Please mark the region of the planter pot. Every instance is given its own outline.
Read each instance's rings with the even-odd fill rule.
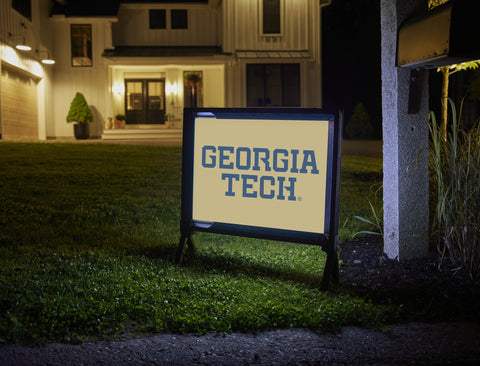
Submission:
[[[74,134],[76,139],[88,139],[89,135],[89,125],[86,123],[77,123],[79,124],[74,124]]]

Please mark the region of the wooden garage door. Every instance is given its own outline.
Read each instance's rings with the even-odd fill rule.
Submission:
[[[38,140],[38,135],[37,97],[37,86],[35,81],[27,75],[8,67],[2,65],[1,86],[1,94],[0,98],[1,108],[1,127],[2,139],[19,139]]]

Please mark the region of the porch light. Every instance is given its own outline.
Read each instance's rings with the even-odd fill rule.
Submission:
[[[166,89],[167,95],[174,94],[172,95],[177,95],[178,89],[177,84],[175,83],[170,83],[166,85]]]
[[[120,96],[124,94],[125,90],[125,88],[123,84],[119,83],[115,83],[112,87],[112,92]]]

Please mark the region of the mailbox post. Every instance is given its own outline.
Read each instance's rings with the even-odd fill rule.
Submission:
[[[476,18],[475,6],[478,1],[470,0],[453,0],[448,4],[432,12],[426,12],[426,0],[381,0],[382,90],[383,133],[384,201],[384,251],[389,258],[400,260],[422,257],[428,253],[429,208],[428,151],[428,68],[441,66],[478,59],[480,39]]]

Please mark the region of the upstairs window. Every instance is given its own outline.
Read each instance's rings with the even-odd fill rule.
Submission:
[[[188,14],[187,10],[183,10],[173,9],[171,11],[171,28],[174,29],[188,29]]]
[[[149,12],[149,19],[150,29],[166,29],[166,10],[162,9],[161,10],[157,9],[151,9]]]
[[[72,62],[72,66],[77,67],[84,67],[93,66],[92,49],[92,26],[89,24],[85,25],[71,24],[71,46]]]
[[[12,8],[14,9],[21,14],[26,18],[30,20],[32,19],[31,16],[31,0],[12,0]]]
[[[262,21],[263,27],[263,34],[281,34],[281,0],[263,0],[262,18],[263,22]]]

